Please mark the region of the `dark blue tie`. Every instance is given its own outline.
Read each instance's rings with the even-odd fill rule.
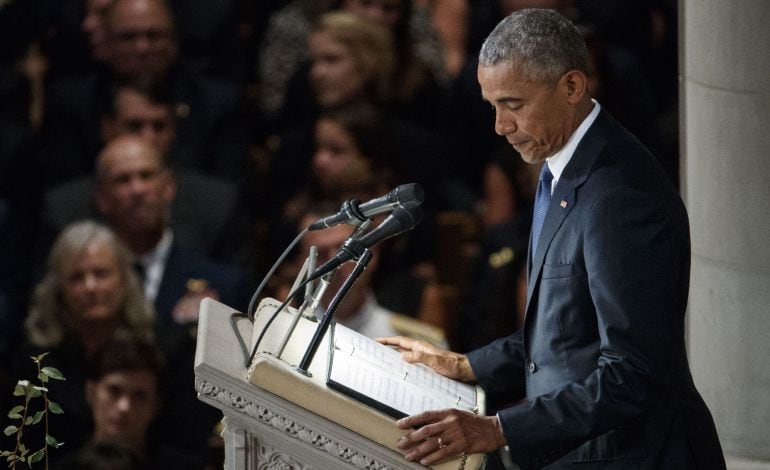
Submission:
[[[534,260],[539,238],[543,223],[551,198],[551,187],[553,176],[546,161],[543,166],[540,175],[534,206],[532,226],[532,248],[531,255]]]

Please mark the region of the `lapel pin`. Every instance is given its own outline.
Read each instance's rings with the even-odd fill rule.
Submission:
[[[567,200],[561,200],[560,205],[562,208],[566,208],[568,204]]]

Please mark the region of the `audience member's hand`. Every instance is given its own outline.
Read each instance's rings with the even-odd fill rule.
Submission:
[[[408,461],[416,461],[427,466],[458,455],[493,451],[506,445],[505,439],[498,418],[494,416],[481,416],[468,412],[453,409],[424,412],[398,420],[397,425],[402,429],[416,429],[399,438],[396,445]]]
[[[475,380],[475,376],[465,355],[460,354],[445,350],[427,342],[401,336],[395,337],[379,338],[375,339],[382,344],[396,347],[401,353],[402,357],[406,362],[413,363],[423,363],[442,375],[457,380],[465,382],[471,382]]]

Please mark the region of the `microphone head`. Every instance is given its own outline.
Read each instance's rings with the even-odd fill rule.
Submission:
[[[391,215],[393,217],[398,220],[401,226],[400,232],[411,230],[422,220],[423,215],[423,211],[420,205],[421,200],[417,202],[407,202],[395,209]],[[422,191],[421,187],[415,184],[420,191]]]
[[[424,201],[424,191],[421,185],[417,183],[410,183],[408,184],[400,185],[394,189],[392,193],[396,202],[403,204],[406,204],[412,202],[419,204]]]

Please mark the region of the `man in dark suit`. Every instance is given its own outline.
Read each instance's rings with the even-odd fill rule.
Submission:
[[[525,323],[522,330],[463,356],[403,338],[382,339],[383,343],[400,347],[407,361],[425,363],[441,374],[464,381],[477,381],[487,394],[487,404],[497,415],[480,416],[455,410],[430,411],[400,420],[398,426],[409,430],[397,444],[407,458],[428,465],[462,453],[487,452],[506,446],[513,461],[522,468],[647,469],[718,469],[726,467],[712,418],[694,385],[685,353],[684,322],[689,283],[690,251],[688,217],[677,191],[650,153],[587,95],[587,49],[574,25],[553,10],[520,10],[500,22],[481,49],[478,74],[483,96],[496,110],[495,129],[531,164],[545,164],[537,199],[545,198],[546,204],[536,204],[528,263],[529,275]],[[542,208],[542,225],[538,224],[538,206]]]
[[[236,307],[246,303],[246,280],[242,272],[230,266],[212,261],[203,254],[180,241],[169,223],[169,209],[176,194],[176,186],[172,175],[159,151],[140,137],[125,135],[108,142],[98,159],[95,198],[96,208],[116,234],[136,257],[137,268],[143,275],[145,296],[154,303],[158,317],[163,320],[171,320],[180,324],[197,324],[198,302],[204,297],[211,297]]]

